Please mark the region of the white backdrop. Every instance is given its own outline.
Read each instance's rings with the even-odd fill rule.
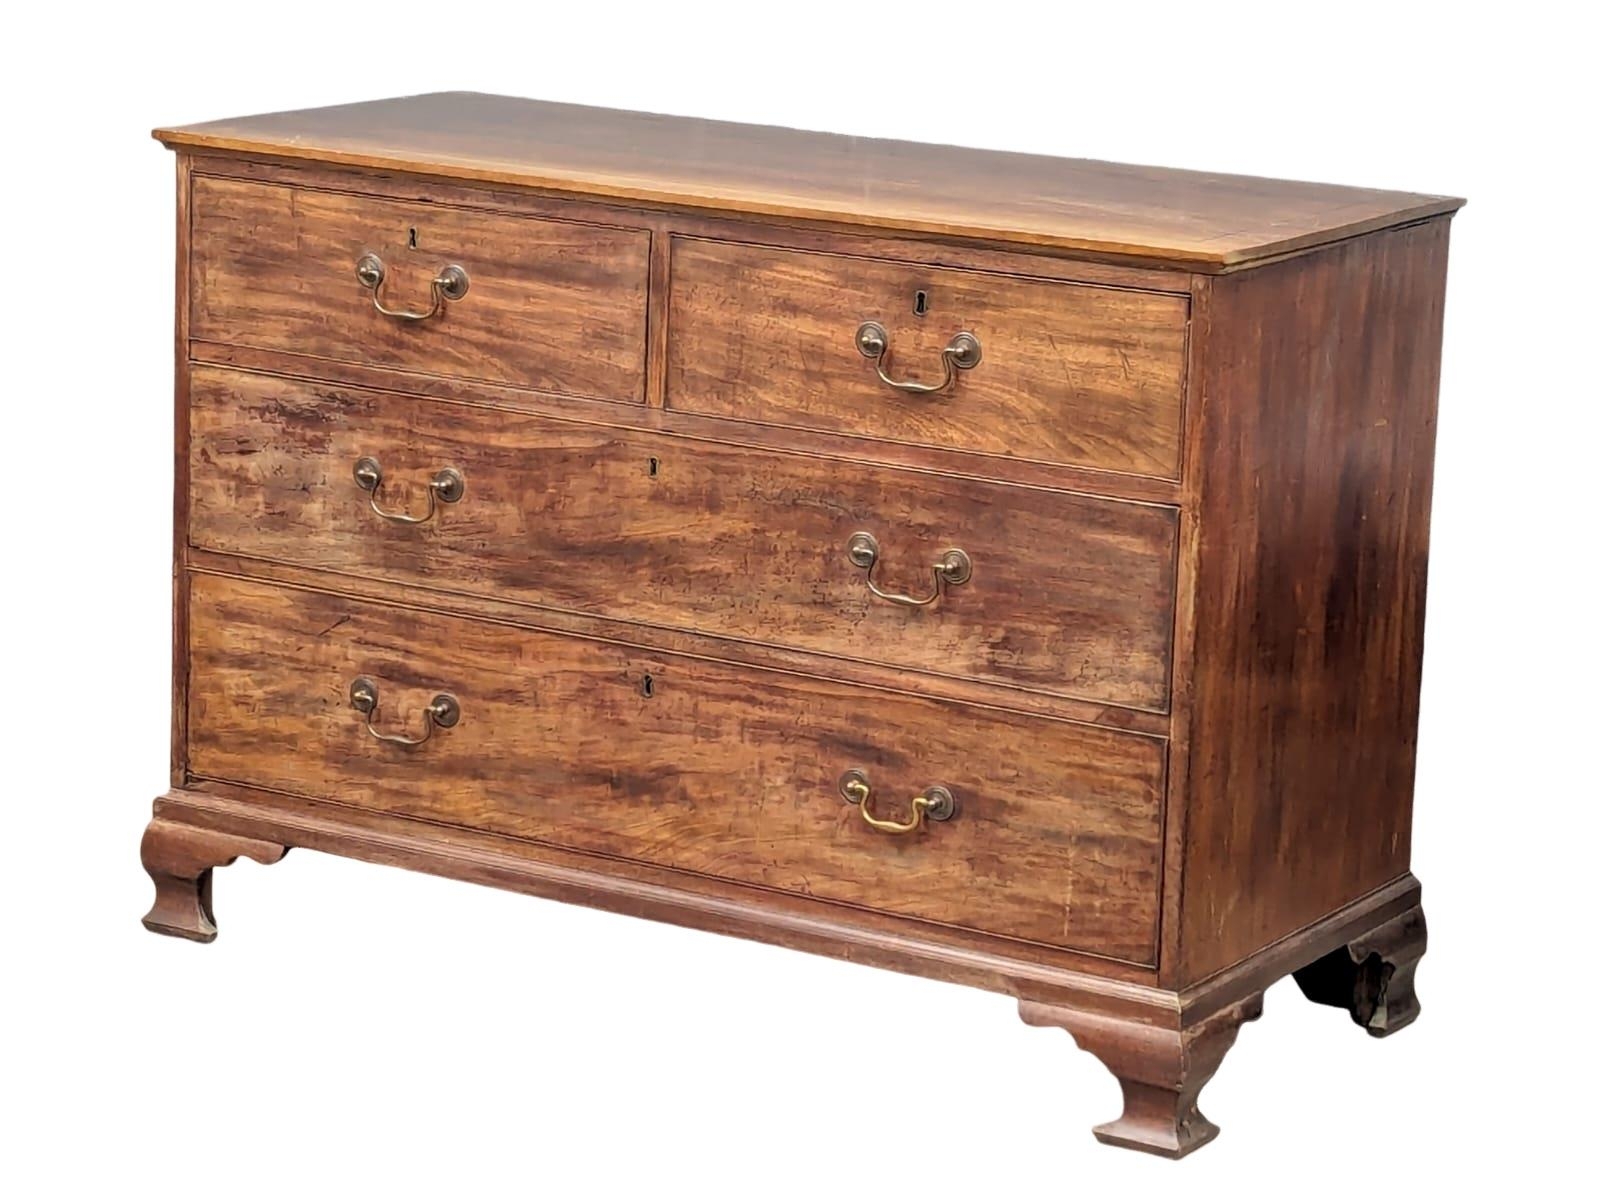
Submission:
[[[1588,504],[1596,448],[1592,62],[1561,6],[1526,3],[1484,19],[1468,5],[828,5],[223,4],[214,2],[8,16],[3,217],[5,679],[0,1194],[15,1201],[216,1197],[231,1200],[1040,1200],[1182,1192],[1191,1199],[1325,1198],[1551,1182],[1583,1152],[1596,1067],[1576,966],[1592,962],[1594,813],[1595,537]],[[857,133],[1468,196],[1453,228],[1414,853],[1432,927],[1417,1026],[1383,1043],[1280,983],[1205,1094],[1222,1139],[1177,1166],[1096,1145],[1087,1130],[1119,1109],[1114,1080],[1062,1032],[1025,1029],[1006,998],[299,851],[271,869],[244,862],[216,876],[221,939],[208,948],[146,935],[137,838],[167,771],[172,157],[146,135],[152,126],[451,87]]]

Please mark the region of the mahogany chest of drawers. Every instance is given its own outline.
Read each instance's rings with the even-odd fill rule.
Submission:
[[[1013,994],[1026,1022],[1063,1027],[1121,1080],[1127,1107],[1100,1139],[1177,1157],[1216,1134],[1195,1101],[1268,985],[1284,975],[1381,1036],[1416,1017],[1413,974],[1426,942],[1418,884],[1407,870],[1448,222],[1460,200],[838,137],[463,94],[440,94],[157,131],[179,153],[173,775],[142,845],[157,894],[150,929],[209,941],[212,868],[301,846],[762,940]]]

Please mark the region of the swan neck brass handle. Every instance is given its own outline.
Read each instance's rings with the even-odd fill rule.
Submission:
[[[853,564],[866,571],[866,584],[873,596],[894,604],[911,607],[925,607],[940,599],[948,586],[962,585],[972,577],[972,563],[970,557],[960,548],[947,549],[932,565],[933,587],[929,594],[922,597],[885,591],[872,580],[876,564],[881,556],[877,539],[870,532],[856,532],[850,538],[847,548],[847,555]]]
[[[378,491],[383,479],[381,465],[373,457],[361,457],[354,466],[354,478],[359,488],[369,495],[369,505],[374,514],[389,521],[406,525],[419,525],[435,517],[438,502],[455,503],[464,495],[464,477],[453,468],[444,468],[435,473],[428,484],[428,508],[424,514],[417,516],[398,511],[387,511],[378,505]]]
[[[384,304],[380,291],[386,275],[386,268],[380,257],[367,252],[358,259],[355,271],[359,283],[370,291],[373,305],[378,312],[387,316],[410,322],[425,321],[440,313],[446,303],[458,301],[466,295],[471,282],[464,268],[454,264],[447,265],[439,270],[430,284],[431,306],[425,311],[391,309]]]
[[[350,702],[353,708],[364,715],[366,728],[369,734],[381,742],[406,747],[415,747],[426,743],[440,728],[452,728],[460,721],[461,711],[459,703],[453,696],[443,693],[437,694],[424,711],[424,729],[421,737],[413,737],[400,733],[380,732],[375,725],[378,708],[378,687],[370,678],[358,677],[351,683]]]
[[[855,336],[855,346],[862,356],[873,362],[878,376],[884,383],[898,390],[914,394],[932,394],[948,388],[956,378],[956,372],[974,369],[982,360],[982,347],[975,335],[964,331],[953,336],[940,354],[944,377],[935,383],[893,379],[888,373],[889,338],[885,328],[877,322],[867,321],[859,327]]]
[[[847,803],[858,806],[862,819],[875,830],[892,834],[907,834],[922,828],[926,820],[945,822],[953,817],[956,811],[956,801],[950,790],[942,785],[933,785],[910,801],[911,817],[908,821],[896,821],[875,816],[870,809],[872,789],[867,775],[861,769],[851,769],[840,778],[839,790]]]

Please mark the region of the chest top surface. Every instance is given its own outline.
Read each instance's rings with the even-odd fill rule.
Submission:
[[[722,212],[748,213],[1041,247],[1212,272],[1455,210],[1464,202],[1457,198],[934,145],[633,112],[452,91],[158,129],[155,136],[172,147],[303,160]]]

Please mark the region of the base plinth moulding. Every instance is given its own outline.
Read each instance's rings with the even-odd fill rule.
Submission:
[[[627,867],[568,851],[301,800],[286,801],[240,787],[239,797],[178,789],[160,798],[142,845],[142,860],[156,886],[156,901],[143,923],[153,931],[208,943],[217,934],[211,899],[213,871],[243,856],[270,865],[296,846],[774,943],[1017,996],[1021,1018],[1031,1025],[1062,1028],[1117,1077],[1123,1091],[1123,1114],[1093,1131],[1105,1143],[1178,1159],[1206,1144],[1220,1131],[1199,1109],[1200,1092],[1217,1071],[1243,1025],[1261,1016],[1263,991],[1291,972],[1312,1001],[1344,1008],[1370,1033],[1386,1036],[1416,1019],[1414,974],[1427,942],[1418,883],[1409,874],[1183,992],[1106,978],[942,940],[911,938],[853,918],[849,912],[745,889],[718,894],[701,880],[659,869]]]

